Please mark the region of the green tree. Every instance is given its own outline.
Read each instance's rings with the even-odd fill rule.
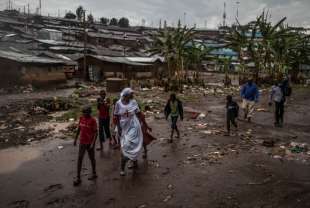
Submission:
[[[76,19],[76,15],[70,11],[66,13],[64,18],[69,19]]]
[[[129,27],[129,19],[124,17],[120,18],[118,22],[118,26],[123,27]]]
[[[172,80],[176,80],[180,84],[182,80],[185,76],[184,70],[185,66],[185,62],[187,58],[187,50],[188,44],[192,42],[194,37],[194,32],[193,28],[188,29],[185,27],[179,27],[177,28],[169,28],[171,29],[166,28],[158,32],[158,34],[153,36],[154,43],[150,51],[152,55],[153,54],[157,54],[165,57],[166,62],[167,60],[169,79]]]
[[[89,14],[87,17],[87,22],[90,24],[94,23],[94,18],[92,14]]]
[[[84,8],[81,6],[79,6],[76,10],[76,15],[78,20],[81,21],[82,21],[84,13]]]
[[[109,25],[113,26],[117,26],[118,24],[118,20],[116,18],[112,18],[110,21]]]
[[[105,17],[101,17],[100,20],[101,24],[105,25],[106,27],[109,23],[109,19]]]

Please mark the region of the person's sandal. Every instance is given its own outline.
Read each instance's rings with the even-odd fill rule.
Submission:
[[[99,177],[95,174],[92,175],[92,176],[87,179],[90,180],[94,180],[98,178]]]
[[[73,186],[79,186],[81,183],[82,182],[81,179],[77,179],[73,182]]]
[[[120,176],[125,176],[127,174],[123,171],[121,171],[120,174]]]

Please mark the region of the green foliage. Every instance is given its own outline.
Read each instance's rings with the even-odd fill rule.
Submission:
[[[113,26],[117,26],[118,24],[118,20],[116,18],[112,18],[110,21],[109,25]]]
[[[110,20],[108,18],[102,17],[100,19],[101,24],[105,25],[106,27],[108,25]]]
[[[243,26],[239,24],[231,30],[230,35],[226,38],[230,42],[228,46],[239,53],[239,58],[241,66],[244,68],[245,62],[243,58],[245,56],[249,57],[251,61],[255,63],[255,67],[254,76],[258,79],[260,73],[264,73],[269,75],[273,78],[278,77],[286,73],[294,73],[298,72],[299,65],[305,63],[309,63],[310,51],[310,45],[309,36],[306,35],[302,29],[289,27],[286,23],[286,17],[283,18],[275,24],[271,22],[269,13],[263,12],[255,21]],[[257,37],[257,33],[261,34],[261,37]]]
[[[94,23],[94,18],[92,14],[89,14],[87,17],[87,22],[91,24]]]
[[[120,18],[118,22],[118,26],[123,27],[129,27],[129,19],[124,17]]]
[[[73,13],[70,11],[71,12],[66,13],[64,18],[69,19],[76,19],[77,16]]]
[[[189,29],[185,27],[181,27],[180,25],[176,28],[169,28],[165,27],[164,29],[159,31],[159,34],[153,36],[154,43],[152,47],[149,51],[154,55],[156,54],[165,57],[168,67],[169,79],[176,79],[180,81],[185,76],[184,69],[186,63],[188,52],[188,44],[193,42],[194,36],[194,28]]]
[[[79,6],[76,10],[76,15],[79,21],[82,21],[84,13],[84,8],[81,6]]]

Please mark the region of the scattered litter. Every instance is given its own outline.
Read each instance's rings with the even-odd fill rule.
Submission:
[[[273,158],[276,159],[281,159],[283,158],[279,155],[274,155]]]
[[[59,148],[58,149],[60,150],[64,148],[65,147],[61,145],[57,147]]]
[[[203,134],[211,135],[212,133],[212,131],[208,130],[202,131]]]
[[[162,201],[164,202],[168,202],[172,197],[173,196],[170,195],[166,196],[166,198]]]
[[[200,113],[197,118],[198,119],[204,119],[206,116],[206,114]]]
[[[272,140],[264,140],[262,144],[263,146],[268,147],[274,147],[275,142]]]

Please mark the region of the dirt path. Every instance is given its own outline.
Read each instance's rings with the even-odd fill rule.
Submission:
[[[72,89],[55,90],[47,91],[43,91],[27,93],[12,94],[0,95],[0,107],[6,105],[16,102],[20,102],[30,100],[38,99],[42,99],[52,97],[67,97],[72,94],[73,90],[74,91],[73,87]]]
[[[185,106],[197,109],[203,112],[208,112],[206,118],[201,120],[190,120],[190,114],[186,114],[186,120],[180,124],[182,131],[182,138],[173,144],[167,144],[169,124],[163,119],[150,116],[148,120],[153,129],[154,133],[159,139],[150,146],[149,156],[148,160],[140,159],[139,164],[139,170],[135,172],[129,171],[126,177],[120,178],[119,173],[119,152],[106,148],[102,154],[97,153],[98,174],[100,178],[95,182],[87,181],[87,175],[90,171],[90,165],[86,156],[83,172],[83,184],[77,188],[72,187],[72,180],[75,175],[77,152],[77,148],[73,147],[71,139],[63,140],[49,139],[26,146],[0,150],[0,207],[100,207],[111,208],[152,207],[185,208],[208,207],[218,208],[257,207],[271,208],[310,207],[310,162],[308,153],[292,154],[287,146],[292,142],[309,143],[310,129],[310,106],[309,89],[297,91],[290,101],[287,110],[285,128],[277,129],[273,127],[273,115],[267,107],[266,96],[262,99],[260,107],[265,109],[261,112],[257,112],[252,124],[239,121],[240,129],[234,136],[228,137],[223,136],[224,118],[224,96],[216,97],[212,96],[202,97],[185,102]],[[273,148],[261,146],[263,139],[273,139],[277,142]],[[277,152],[282,151],[280,145],[285,147],[285,154]]]

